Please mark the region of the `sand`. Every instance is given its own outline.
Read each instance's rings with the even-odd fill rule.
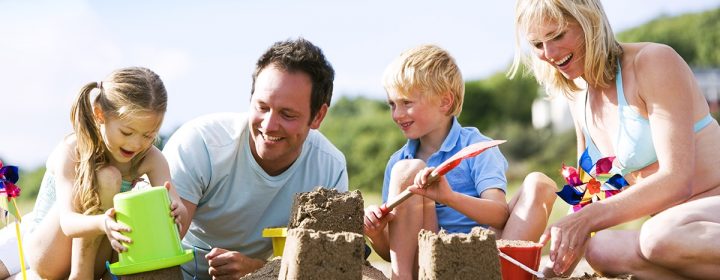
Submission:
[[[359,234],[363,234],[363,217],[364,213],[362,196],[359,190],[349,192],[341,193],[335,190],[331,190],[318,187],[314,191],[296,194],[291,213],[287,229],[298,228],[312,229],[320,231],[351,232]]]
[[[240,280],[274,280],[278,279],[280,269],[281,265],[281,257],[275,257],[266,263],[264,267],[257,271],[240,278]],[[365,263],[362,267],[362,280],[388,280],[384,273],[378,269],[372,266],[369,262],[365,262]]]
[[[278,279],[362,279],[365,240],[363,236],[363,200],[360,191],[344,192],[318,187],[314,191],[296,194],[288,224],[288,230]]]
[[[252,273],[246,275],[239,279],[246,280],[255,280],[274,279],[278,279],[281,263],[281,257],[275,257],[267,262],[262,268]]]
[[[601,280],[599,279],[606,280],[620,280],[637,279],[632,276],[624,276],[616,278],[610,277],[612,278],[608,278],[600,276],[596,274],[592,274],[586,273],[584,275],[580,276],[573,277],[567,278],[560,277],[550,278],[546,278],[544,279],[553,280],[587,280],[596,279]]]
[[[378,269],[370,264],[369,262],[365,261],[365,262],[362,268],[362,279],[365,280],[386,280],[388,279],[383,272]]]
[[[477,227],[467,234],[461,233],[447,233],[443,230],[436,234],[431,231],[421,230],[418,237],[419,241],[419,270],[418,275],[419,279],[490,279],[501,280],[500,264],[496,242],[495,235],[492,231]]]
[[[168,279],[166,280],[182,279],[182,272],[179,265],[172,267],[146,272],[134,274],[124,275],[119,275],[117,279],[128,280],[163,280]]]
[[[315,231],[311,229],[295,228],[289,230],[283,255],[278,279],[362,279],[362,266],[364,262],[364,239],[362,235],[350,232]]]

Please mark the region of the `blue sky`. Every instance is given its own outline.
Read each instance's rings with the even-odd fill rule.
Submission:
[[[48,1],[0,0],[0,92],[4,132],[0,140],[0,156],[5,162],[29,170],[41,166],[53,148],[71,129],[69,114],[71,103],[80,87],[88,82],[99,80],[118,67],[144,66],[154,70],[162,77],[169,92],[169,106],[161,132],[168,133],[186,121],[206,113],[247,110],[251,77],[255,61],[264,50],[275,41],[303,36],[321,47],[336,70],[335,97],[360,95],[376,98],[385,98],[380,79],[385,66],[403,50],[424,43],[434,43],[450,51],[455,56],[466,80],[479,79],[506,68],[513,56],[513,1],[376,1],[86,1],[82,0]],[[720,6],[720,0],[679,1],[675,0],[602,1],[616,32],[641,24],[657,16],[700,11]]]

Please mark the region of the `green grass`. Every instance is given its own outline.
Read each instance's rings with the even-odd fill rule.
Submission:
[[[24,215],[28,213],[33,209],[34,205],[34,200],[17,200],[18,207],[21,215]],[[4,216],[1,222],[0,220],[0,229],[4,228],[6,226]],[[14,217],[9,219],[10,222],[14,221]]]

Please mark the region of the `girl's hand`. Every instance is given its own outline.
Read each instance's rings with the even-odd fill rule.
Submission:
[[[442,204],[448,204],[448,200],[453,196],[454,192],[450,187],[445,177],[441,176],[435,180],[431,182],[430,176],[435,167],[426,167],[419,171],[416,175],[413,186],[407,188],[411,193],[421,195]]]
[[[173,218],[178,227],[179,230],[182,229],[182,224],[183,218],[188,216],[187,210],[184,205],[184,204],[178,201],[174,200],[171,199],[170,210],[170,214]],[[171,188],[171,186],[170,182],[165,182],[164,186],[169,192]]]
[[[550,249],[550,260],[554,263],[553,270],[557,275],[565,275],[572,271],[568,271],[577,260],[582,257],[591,233],[591,229],[585,217],[581,217],[580,213],[574,213],[565,217],[548,228],[540,238],[540,242],[544,246],[549,240],[551,244]]]
[[[371,205],[364,209],[364,224],[363,226],[365,235],[372,239],[382,234],[388,222],[394,218],[394,212],[390,212],[386,215],[384,217],[378,205]]]
[[[172,201],[170,207],[170,214],[173,218],[179,229],[183,228],[182,227],[182,218],[183,216],[187,216],[187,212],[183,204],[177,201]]]
[[[114,208],[110,208],[105,212],[104,217],[104,227],[103,229],[113,249],[119,253],[127,251],[127,248],[122,243],[132,243],[132,240],[128,237],[122,234],[121,232],[129,232],[132,230],[127,226],[117,222],[115,218],[115,212]]]

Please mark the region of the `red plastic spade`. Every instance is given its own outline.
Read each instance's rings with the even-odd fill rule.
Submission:
[[[468,146],[462,149],[450,158],[443,162],[432,171],[428,179],[426,186],[438,180],[440,176],[442,176],[460,164],[463,159],[473,157],[492,147],[499,145],[506,142],[506,140],[492,140],[490,141],[479,142]],[[406,189],[402,192],[388,201],[379,208],[384,216],[401,203],[411,196],[413,194]]]

